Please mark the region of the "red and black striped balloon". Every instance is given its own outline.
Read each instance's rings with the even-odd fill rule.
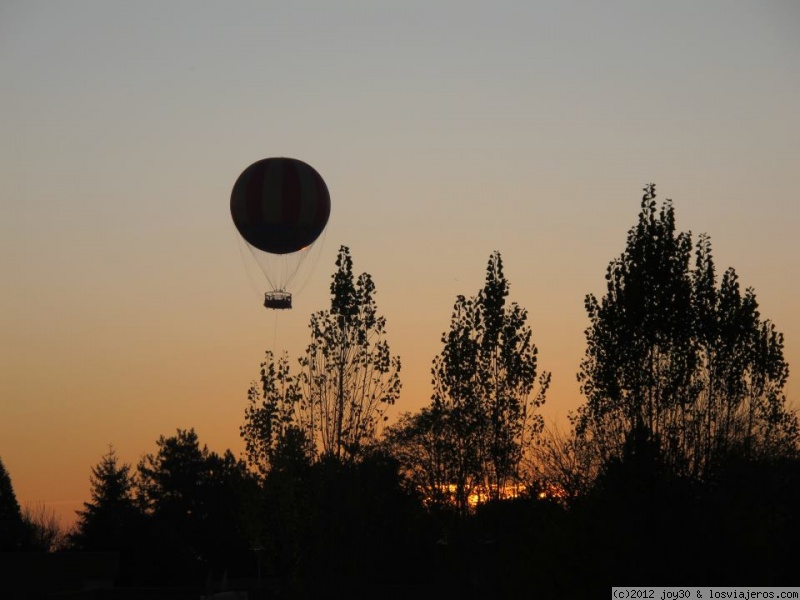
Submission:
[[[300,160],[280,157],[263,159],[254,163],[244,170],[235,182],[231,196],[231,214],[237,230],[248,243],[263,251],[274,254],[286,254],[298,251],[308,246],[316,240],[325,228],[330,214],[330,196],[325,182],[315,169]]]

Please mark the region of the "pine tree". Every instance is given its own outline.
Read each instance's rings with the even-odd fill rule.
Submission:
[[[130,465],[119,462],[115,449],[112,446],[97,465],[92,467],[90,479],[91,485],[91,502],[84,502],[84,509],[77,512],[78,518],[75,531],[71,536],[71,543],[76,547],[87,550],[110,550],[128,547],[134,543],[137,530],[141,523],[141,514],[134,497],[134,482]]]
[[[139,463],[136,484],[136,496],[148,519],[150,541],[154,553],[161,553],[160,562],[165,571],[179,578],[191,577],[210,567],[222,568],[241,558],[241,552],[249,552],[240,516],[240,507],[244,489],[250,482],[244,463],[236,459],[229,450],[220,455],[201,445],[195,429],[185,430],[178,429],[174,436],[167,437],[161,436],[157,441],[158,453],[145,455]]]
[[[25,549],[28,541],[27,529],[24,524],[19,504],[15,495],[10,477],[1,459],[0,460],[0,550],[7,551]]]

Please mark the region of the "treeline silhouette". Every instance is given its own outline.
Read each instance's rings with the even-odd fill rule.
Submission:
[[[788,375],[781,334],[759,314],[754,290],[741,291],[733,268],[717,280],[709,236],[676,231],[672,202],[657,206],[653,183],[646,187],[637,224],[629,231],[624,252],[609,264],[604,297],[587,296],[587,348],[577,376],[586,402],[571,418],[570,432],[547,429],[537,411],[546,399],[551,374],[541,372],[526,309],[505,301],[510,288],[499,252],[490,255],[484,287],[474,296],[457,297],[439,355],[433,359],[431,404],[388,425],[384,412],[399,398],[401,364],[386,342],[386,320],[377,311],[374,282],[367,273],[355,278],[349,248],[340,248],[331,286],[331,307],[311,315],[311,343],[296,363],[268,351],[258,379],[250,386],[241,431],[247,453],[243,459],[207,450],[192,428],[158,440],[156,453],[145,455],[136,467],[121,463],[112,448],[91,471],[92,494],[63,546],[66,551],[119,551],[118,587],[192,586],[209,590],[223,580],[250,590],[254,597],[499,597],[586,598],[613,585],[796,585],[796,547],[800,539],[798,421],[783,392]],[[32,549],[36,524],[23,520],[8,476],[0,462],[0,519],[2,550]]]

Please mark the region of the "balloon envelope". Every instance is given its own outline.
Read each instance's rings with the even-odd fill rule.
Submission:
[[[271,254],[285,254],[297,252],[312,244],[324,230],[330,215],[330,197],[326,184],[318,172],[309,165],[299,160],[290,158],[268,158],[255,162],[243,171],[236,181],[232,190],[230,206],[234,223],[241,236],[253,247]]]

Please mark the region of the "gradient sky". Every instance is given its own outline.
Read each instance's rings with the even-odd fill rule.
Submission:
[[[501,251],[513,299],[528,309],[542,368],[554,373],[545,416],[561,425],[581,400],[575,377],[584,349],[584,294],[603,294],[605,266],[624,249],[626,232],[636,221],[643,185],[654,180],[660,199],[673,198],[679,229],[710,233],[719,272],[734,265],[744,286],[754,286],[763,314],[785,334],[789,365],[800,369],[800,218],[795,181],[800,161],[800,9],[795,1],[444,2],[407,0],[400,2],[155,2],[3,0],[0,4],[0,370],[0,452],[21,503],[46,502],[67,520],[88,494],[90,469],[112,443],[130,464],[154,449],[157,438],[191,426],[211,449],[243,451],[238,435],[249,387],[266,349],[287,349],[295,358],[308,341],[308,317],[328,303],[328,286],[338,245],[350,245],[356,270],[372,273],[392,350],[403,358],[403,395],[393,413],[418,409],[430,399],[430,362],[439,350],[456,294],[474,294],[481,287],[490,251]],[[326,180],[332,196],[332,215],[315,268],[289,314],[268,313],[250,282],[229,212],[229,192],[241,169],[267,156],[293,156],[312,164]],[[787,394],[796,401],[800,386],[791,377]]]

